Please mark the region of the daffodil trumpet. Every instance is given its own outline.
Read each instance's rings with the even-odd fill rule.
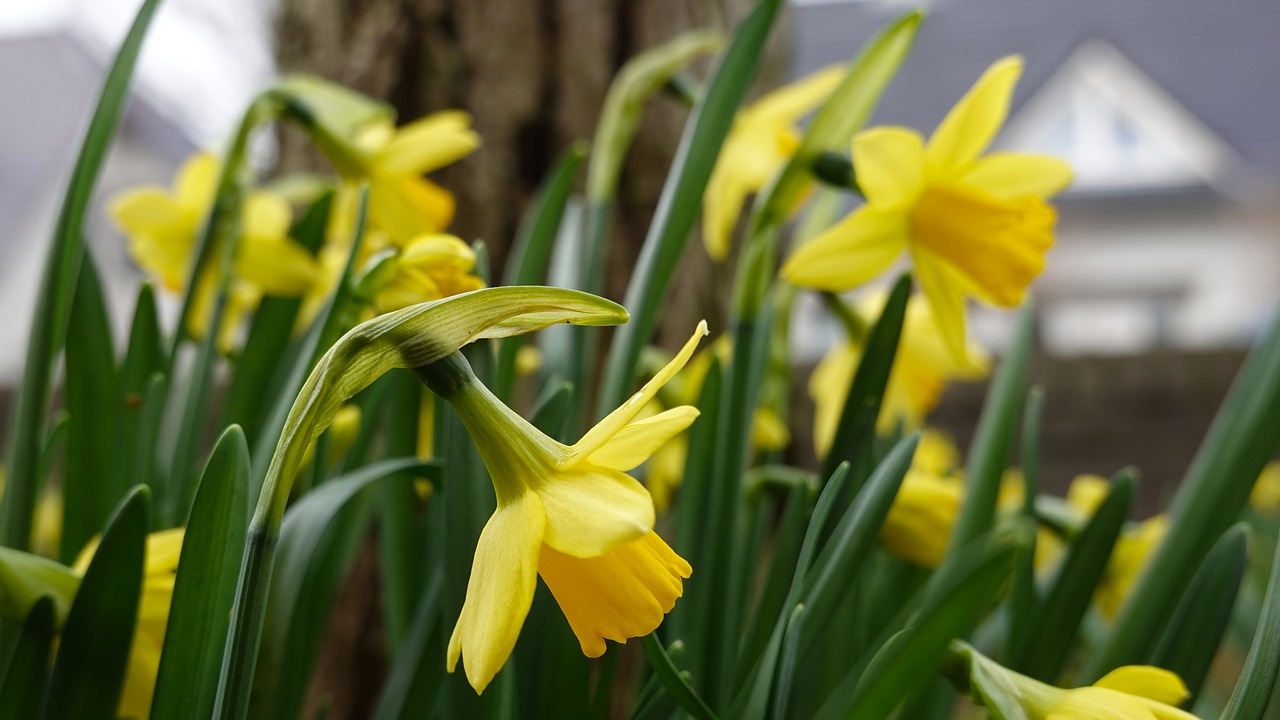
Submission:
[[[691,406],[676,407],[649,417],[639,417],[660,389],[687,363],[707,328],[704,321],[677,355],[640,390],[569,447],[549,438],[505,405],[477,379],[460,352],[413,370],[427,387],[451,405],[474,442],[493,482],[498,506],[479,536],[463,607],[448,644],[447,661],[451,672],[462,658],[468,680],[478,693],[484,690],[509,657],[531,606],[538,576],[548,585],[587,657],[603,655],[607,640],[621,642],[653,632],[683,593],[683,581],[693,569],[654,532],[655,506],[646,488],[627,474],[694,421],[699,412]]]

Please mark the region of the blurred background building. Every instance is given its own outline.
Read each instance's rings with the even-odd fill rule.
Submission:
[[[1239,0],[1228,8],[1199,0],[933,0],[913,52],[873,120],[929,130],[993,60],[1013,52],[1025,56],[1026,69],[998,147],[1058,154],[1077,167],[1077,183],[1059,199],[1059,240],[1035,289],[1040,349],[1033,375],[1048,388],[1046,476],[1058,486],[1080,471],[1106,472],[1136,462],[1148,477],[1148,500],[1181,474],[1251,339],[1280,301],[1280,79],[1276,71],[1280,5],[1271,0]],[[749,4],[744,0],[703,3],[606,2],[540,11],[537,3],[513,3],[500,13],[482,3],[375,1],[166,0],[147,39],[122,137],[113,149],[89,229],[90,246],[104,272],[117,328],[130,313],[138,275],[101,211],[101,198],[124,186],[147,182],[166,185],[182,159],[196,148],[218,146],[246,103],[282,67],[322,73],[394,102],[408,118],[448,106],[471,109],[487,146],[448,180],[460,195],[459,234],[493,240],[510,234],[521,205],[556,153],[574,138],[588,137],[609,79],[620,60],[687,27],[725,26]],[[44,0],[0,5],[0,97],[12,99],[0,117],[0,308],[0,386],[12,386],[20,375],[25,338],[56,205],[102,74],[137,5],[137,0]],[[763,86],[847,59],[887,20],[911,5],[897,0],[793,0]],[[624,205],[614,275],[624,278],[649,210],[629,198],[655,198],[685,112],[673,103],[653,109],[622,196]],[[948,393],[936,419],[964,442],[982,396],[979,386],[958,386]],[[813,362],[837,336],[837,329],[814,311],[796,345],[802,358]],[[978,309],[972,323],[977,338],[998,351],[1008,337],[1011,315]],[[509,208],[505,215],[466,212],[484,206]],[[506,38],[479,49],[474,37]],[[518,68],[499,50],[523,57]]]

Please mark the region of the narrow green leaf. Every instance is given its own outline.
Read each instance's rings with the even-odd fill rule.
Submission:
[[[421,559],[422,548],[426,547],[425,527],[418,516],[419,503],[412,481],[414,475],[407,473],[397,481],[382,483],[380,490],[380,521],[378,532],[382,574],[383,603],[389,645],[393,653],[398,650],[411,624],[415,608],[425,587],[427,565]],[[434,402],[434,397],[425,397],[420,383],[408,372],[399,371],[388,374],[377,382],[389,388],[384,439],[384,458],[416,457],[421,405],[422,401]],[[363,422],[374,423],[375,418],[366,418]]]
[[[571,145],[562,155],[539,187],[519,227],[507,264],[504,279],[505,285],[537,285],[545,282],[551,256],[566,207],[572,192],[579,168],[586,154],[585,143],[578,142]],[[494,392],[500,398],[509,402],[515,385],[516,355],[524,339],[517,336],[500,342]]]
[[[36,473],[50,405],[55,358],[65,338],[78,271],[84,251],[84,230],[86,213],[105,157],[122,115],[137,58],[159,0],[144,0],[108,71],[63,199],[36,301],[21,385],[17,396],[8,447],[8,468],[5,491],[0,507],[0,545],[17,549],[28,549],[39,480]]]
[[[782,3],[778,0],[760,0],[754,10],[736,29],[728,47],[713,73],[688,122],[626,294],[625,304],[634,314],[633,321],[614,334],[598,405],[598,414],[603,415],[622,403],[631,390],[640,351],[651,337],[670,282],[682,254],[687,238],[700,209],[701,199],[723,143],[744,97],[753,80],[775,17]]]
[[[44,714],[45,720],[85,720],[114,718],[124,681],[137,618],[144,569],[146,536],[149,528],[150,492],[145,486],[136,486],[125,498],[113,516],[87,569],[63,627]]]
[[[811,168],[823,152],[834,151],[845,153],[854,134],[865,125],[883,93],[910,52],[924,13],[917,10],[903,15],[885,27],[861,49],[852,62],[844,79],[814,116],[793,156],[762,193],[753,222],[756,231],[783,223],[811,183]]]
[[[225,431],[215,446],[199,484],[187,523],[173,592],[163,650],[153,696],[151,717],[155,720],[210,717],[217,678],[247,526],[250,467],[247,442],[240,427],[233,425]]]
[[[792,684],[799,665],[799,647],[802,629],[807,619],[807,607],[803,604],[798,604],[794,608],[788,621],[776,680],[771,717],[780,719],[788,717],[788,710]]]
[[[0,720],[25,720],[30,717],[34,708],[42,707],[45,703],[50,671],[49,663],[54,633],[54,606],[51,600],[45,596],[35,604],[26,618],[0,688]]]
[[[1182,678],[1193,698],[1199,695],[1232,617],[1236,599],[1248,561],[1247,553],[1248,525],[1238,522],[1223,535],[1210,551],[1194,576],[1149,664],[1173,671]]]
[[[121,399],[115,367],[114,350],[99,278],[91,253],[86,253],[81,264],[69,322],[66,344],[66,405],[69,416],[66,471],[63,475],[63,497],[64,509],[59,558],[69,565],[87,541],[100,531],[120,496],[116,489],[126,481],[115,476],[117,414]]]
[[[911,278],[904,274],[895,283],[884,305],[879,318],[866,335],[862,354],[847,396],[830,450],[822,465],[824,477],[841,462],[850,462],[852,476],[851,491],[857,493],[874,467],[873,447],[876,436],[876,423],[895,358],[911,290]]]
[[[154,460],[155,436],[146,423],[162,410],[163,397],[153,397],[149,395],[153,378],[164,369],[166,358],[153,289],[149,283],[144,283],[139,292],[131,325],[126,353],[119,372],[121,397],[117,401],[119,405],[116,433],[116,493],[124,491],[121,483],[126,481],[152,485],[154,479],[151,475]]]
[[[440,628],[440,578],[438,574],[419,600],[410,629],[392,661],[388,678],[380,694],[374,714],[374,720],[407,720],[421,716],[426,708],[430,708],[437,698],[443,674],[439,661],[444,651]]]
[[[1073,542],[1042,602],[1035,605],[1027,622],[1028,631],[1008,667],[1045,682],[1053,683],[1062,671],[1078,634],[1080,625],[1090,604],[1096,588],[1103,577],[1115,545],[1129,512],[1135,479],[1132,469],[1124,469],[1113,478],[1109,494],[1092,518]]]
[[[1032,536],[1029,546],[1016,562],[1008,613],[1008,630],[1006,634],[1006,657],[1014,657],[1028,628],[1032,611],[1037,602],[1035,567],[1036,538]],[[1021,515],[1033,524],[1037,520],[1035,503],[1039,485],[1039,449],[1040,427],[1043,408],[1044,392],[1042,386],[1034,386],[1028,394],[1023,417],[1020,462],[1024,483],[1024,502]]]
[[[813,509],[814,491],[804,485],[794,485],[789,492],[775,531],[768,573],[760,589],[761,595],[741,651],[741,662],[755,664],[766,650],[779,616],[784,613],[792,579],[797,571],[799,555]]]
[[[715,720],[716,716],[702,699],[692,688],[685,677],[678,670],[655,633],[650,633],[642,638],[643,647],[650,664],[670,694],[685,711],[698,720]]]
[[[1274,319],[1246,359],[1174,497],[1170,510],[1168,533],[1125,602],[1109,636],[1090,659],[1083,674],[1091,682],[1117,666],[1141,662],[1156,645],[1186,587],[1210,548],[1236,519],[1245,506],[1255,480],[1280,443],[1280,312]]]
[[[1243,669],[1226,707],[1221,716],[1221,720],[1263,720],[1277,677],[1280,673],[1280,552],[1274,552],[1270,575],[1260,617],[1254,632],[1254,637]]]
[[[968,455],[965,498],[950,539],[948,554],[954,553],[976,538],[990,530],[993,524],[1000,481],[1007,466],[1016,429],[1020,404],[1025,392],[1025,379],[1034,336],[1034,311],[1029,303],[1022,308],[1013,342],[1001,361],[990,386]]]

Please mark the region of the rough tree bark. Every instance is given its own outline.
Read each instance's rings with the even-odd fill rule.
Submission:
[[[468,240],[483,239],[490,250],[494,268],[500,268],[525,205],[557,154],[576,139],[590,140],[608,84],[624,60],[692,28],[727,28],[746,13],[753,0],[281,0],[277,23],[278,59],[282,72],[300,71],[322,75],[394,104],[404,122],[447,107],[468,110],[484,143],[481,151],[432,177],[456,194],[459,209],[450,231]],[[627,164],[616,213],[606,294],[620,300],[688,112],[674,100],[660,99],[649,108]],[[338,602],[312,684],[310,709],[328,704],[330,718],[364,717],[380,683],[381,663],[362,660],[378,650],[377,643],[355,642],[379,608],[375,593],[344,593]],[[672,307],[681,307],[694,319],[678,324],[681,339],[697,317],[720,318],[726,283],[707,283],[715,273],[701,248],[693,241],[672,291]],[[308,168],[321,162],[296,135],[282,137],[281,159],[284,169]],[[761,85],[775,85],[784,74],[781,27],[761,71]]]

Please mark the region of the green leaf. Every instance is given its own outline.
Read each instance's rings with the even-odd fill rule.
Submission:
[[[81,265],[69,323],[66,351],[66,403],[69,419],[67,442],[67,462],[62,491],[64,508],[59,558],[69,565],[87,541],[100,531],[123,490],[124,479],[114,475],[118,409],[121,403],[112,340],[98,275],[91,253],[86,253]]]
[[[814,116],[793,156],[761,194],[753,224],[755,235],[764,228],[776,226],[785,221],[811,183],[812,167],[824,151],[846,152],[854,134],[865,125],[881,96],[910,52],[924,14],[917,10],[903,15],[888,25],[866,44],[852,62],[844,79]]]
[[[248,514],[247,494],[250,478],[248,447],[242,430],[234,425],[226,430],[215,446],[199,484],[184,536],[150,716],[155,720],[209,717],[212,711],[216,683],[245,536]]]
[[[1028,631],[1008,667],[1045,682],[1053,683],[1062,671],[1098,584],[1102,580],[1113,550],[1129,512],[1135,479],[1133,470],[1121,470],[1113,479],[1108,496],[1072,544],[1043,600],[1034,607],[1027,622]]]
[[[54,604],[55,627],[61,627],[72,603],[81,579],[65,565],[43,557],[22,551],[0,547],[0,614],[8,618],[19,619],[26,618],[36,603],[43,597],[48,597]]]
[[[127,495],[113,516],[87,569],[63,627],[44,714],[45,720],[90,720],[94,718],[113,719],[123,686],[136,624],[144,570],[146,536],[149,528],[150,492],[145,486],[137,486]]]
[[[126,479],[151,486],[154,480],[151,474],[154,461],[156,431],[147,424],[163,411],[163,395],[151,396],[152,381],[164,369],[166,358],[153,289],[149,283],[144,283],[139,291],[131,326],[126,354],[119,371],[120,390],[123,394],[119,401],[116,462],[117,491],[122,491],[118,481]]]
[[[26,618],[0,688],[0,720],[24,720],[30,717],[33,709],[41,707],[45,704],[50,670],[49,663],[54,632],[54,604],[47,596],[35,603]]]
[[[1018,412],[1024,393],[1026,373],[1034,335],[1034,312],[1029,302],[1020,312],[1016,333],[991,382],[968,455],[965,498],[950,539],[948,553],[954,553],[976,538],[990,530],[993,525],[1000,482],[1008,463],[1018,418]]]
[[[1280,443],[1280,312],[1249,354],[1175,494],[1168,515],[1168,533],[1125,602],[1109,636],[1091,658],[1084,671],[1085,679],[1092,681],[1116,667],[1141,661],[1154,648],[1192,577],[1210,548],[1236,519],[1245,506],[1255,480]]]
[[[754,10],[737,28],[727,49],[713,73],[687,124],[626,294],[625,304],[634,314],[633,321],[614,334],[599,399],[598,414],[602,416],[620,404],[630,393],[640,352],[652,335],[672,277],[682,255],[686,240],[699,212],[702,197],[722,146],[742,101],[753,80],[775,17],[782,3],[778,0],[760,0]]]
[[[1280,673],[1280,552],[1275,552],[1272,559],[1271,572],[1263,602],[1261,615],[1256,626],[1252,643],[1242,671],[1226,707],[1221,714],[1221,720],[1263,720],[1277,677]]]
[[[876,436],[876,424],[896,355],[907,305],[910,299],[911,278],[904,274],[895,283],[883,307],[879,318],[867,334],[858,366],[845,401],[829,453],[823,460],[823,475],[827,476],[840,462],[850,462],[852,477],[851,490],[855,493],[859,491],[866,478],[870,476],[874,463],[873,447]]]
[[[951,639],[966,635],[990,606],[1010,575],[1015,554],[1021,538],[1012,535],[1011,538],[976,547],[972,544],[956,557],[953,573],[935,575],[935,580],[926,591],[925,604],[906,629],[882,646],[863,673],[851,698],[842,698],[838,692],[824,706],[819,718],[841,717],[853,720],[880,720],[891,716],[895,708],[933,677],[932,669],[937,666]]]
[[[787,718],[792,684],[799,665],[799,648],[802,630],[807,619],[807,607],[803,604],[798,604],[794,608],[788,621],[776,680],[771,717],[776,718]]]
[[[578,142],[570,146],[562,155],[539,187],[517,231],[504,276],[504,284],[513,286],[545,283],[551,255],[579,168],[586,154],[585,144]],[[500,342],[494,392],[499,398],[509,402],[515,383],[516,356],[523,339],[518,336]]]
[[[1247,554],[1248,526],[1238,522],[1226,532],[1213,547],[1194,576],[1149,664],[1175,672],[1182,678],[1193,698],[1199,695],[1231,619],[1238,591],[1248,562]]]
[[[427,565],[421,558],[422,548],[427,546],[425,527],[418,516],[420,504],[412,482],[414,475],[406,472],[399,480],[381,484],[378,542],[382,567],[383,604],[389,645],[394,654],[398,650],[411,623],[415,608],[425,587]],[[421,385],[411,373],[398,371],[385,376],[377,382],[386,386],[389,392],[386,427],[384,435],[384,458],[416,457],[418,452],[419,416],[423,401],[434,403],[434,397],[424,395]],[[362,422],[375,423],[376,419],[369,417]]]
[[[689,684],[687,680],[678,670],[655,633],[650,633],[642,638],[643,647],[650,664],[670,694],[685,711],[698,720],[715,720],[716,716]]]
[[[17,395],[8,450],[6,489],[0,507],[0,545],[22,550],[29,547],[33,514],[40,481],[36,474],[50,405],[55,358],[65,338],[79,266],[84,252],[85,217],[106,154],[121,117],[141,45],[158,4],[158,0],[144,0],[110,67],[74,167],[62,203],[36,301],[21,385]]]
[[[1031,613],[1037,602],[1035,567],[1036,538],[1032,536],[1029,546],[1016,562],[1008,612],[1009,629],[1006,635],[1006,657],[1014,657],[1029,626]],[[1035,501],[1039,493],[1039,448],[1040,428],[1043,409],[1044,392],[1042,386],[1034,386],[1028,394],[1023,417],[1021,456],[1021,468],[1024,481],[1024,501],[1021,513],[1026,520],[1034,524],[1037,520]]]
[[[444,653],[440,614],[440,583],[438,574],[435,581],[429,584],[419,600],[411,626],[399,650],[392,659],[389,675],[379,697],[373,720],[406,720],[423,715],[423,709],[432,707],[444,675],[439,662]]]

